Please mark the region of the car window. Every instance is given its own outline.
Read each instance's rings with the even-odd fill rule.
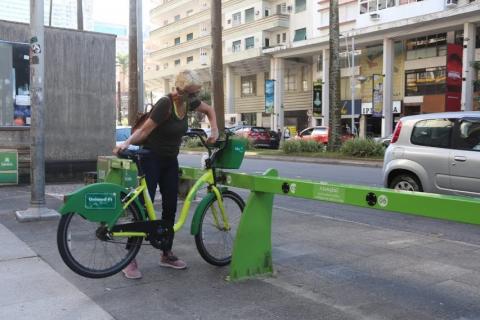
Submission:
[[[254,127],[250,130],[253,132],[265,132],[267,131],[266,128],[258,127]]]
[[[327,134],[327,129],[325,128],[315,128],[312,134],[315,135],[322,135]]]
[[[480,119],[475,119],[463,119],[459,121],[458,125],[455,130],[454,135],[453,144],[453,148],[463,150],[467,150],[480,151]]]
[[[312,134],[313,130],[313,128],[309,128],[311,129],[308,129],[302,132],[301,135],[302,136],[308,136]]]
[[[448,119],[429,119],[418,121],[414,126],[411,137],[411,143],[417,145],[428,146],[433,147],[448,148],[450,144],[450,139],[453,126],[454,122]]]
[[[130,135],[131,128],[117,128],[116,131],[116,141],[123,141],[127,140]]]

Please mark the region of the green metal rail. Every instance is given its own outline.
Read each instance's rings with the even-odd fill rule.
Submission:
[[[302,180],[279,177],[277,171],[269,168],[263,175],[255,175],[222,171],[218,170],[217,175],[220,184],[250,190],[251,192],[247,200],[245,209],[241,219],[234,244],[230,276],[231,281],[253,276],[269,274],[273,272],[271,252],[271,229],[273,198],[274,194],[280,194],[300,198],[330,202],[361,207],[421,216],[457,222],[473,224],[480,224],[480,199],[473,198],[404,191],[355,185]],[[203,173],[200,169],[182,167],[182,178],[189,179],[196,179]]]

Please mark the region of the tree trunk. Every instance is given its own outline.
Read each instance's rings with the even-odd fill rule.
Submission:
[[[136,119],[138,111],[138,83],[137,79],[138,77],[137,44],[137,20],[136,7],[137,9],[136,1],[138,0],[129,0],[129,83],[128,106],[128,121],[129,125],[133,125]]]
[[[77,26],[78,30],[84,30],[83,21],[83,11],[82,0],[77,0]]]
[[[53,0],[50,0],[49,9],[49,26],[52,26],[52,18],[53,4]]]
[[[212,93],[213,105],[215,109],[218,128],[221,133],[224,129],[225,125],[224,99],[223,63],[222,48],[222,15],[221,13],[222,9],[221,0],[212,0],[211,5],[211,19],[212,23],[211,26],[212,52],[211,63],[212,85]]]
[[[337,151],[341,145],[341,128],[340,83],[340,64],[339,55],[340,51],[339,30],[339,15],[338,0],[330,0],[329,23],[329,70],[329,104],[330,102],[329,111],[330,115],[329,122],[329,128],[328,151]]]

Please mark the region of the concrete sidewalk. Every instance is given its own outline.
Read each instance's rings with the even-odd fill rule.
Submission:
[[[75,274],[61,261],[56,244],[56,229],[59,221],[48,221],[17,223],[13,211],[28,208],[30,194],[28,186],[0,187],[0,284],[0,319],[166,319],[170,320],[201,319],[214,320],[237,319],[288,320],[292,319],[313,320],[378,320],[382,319],[409,320],[480,320],[480,240],[478,236],[479,227],[363,209],[318,202],[302,202],[302,208],[287,208],[291,198],[276,197],[272,231],[273,261],[276,272],[274,276],[231,283],[224,280],[230,270],[211,266],[200,258],[187,226],[176,235],[174,251],[188,262],[188,269],[180,271],[158,267],[159,252],[149,246],[143,246],[137,258],[144,276],[141,280],[127,280],[120,274],[104,279],[86,279]],[[47,207],[58,210],[63,195],[81,185],[47,185]],[[376,217],[376,222],[370,223],[365,217]],[[334,215],[336,209],[346,216],[340,217]],[[448,237],[449,233],[458,234],[459,238]]]
[[[0,223],[0,281],[1,285],[0,296],[0,319],[23,319],[27,320],[36,319],[115,319],[73,285],[65,279],[43,260],[27,245]]]

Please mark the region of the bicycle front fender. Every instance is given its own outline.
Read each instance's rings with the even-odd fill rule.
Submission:
[[[65,195],[65,202],[58,212],[62,215],[72,212],[77,213],[89,221],[96,222],[104,222],[110,226],[114,225],[118,218],[124,210],[122,199],[129,191],[125,188],[119,185],[110,183],[94,183],[83,187],[69,194]],[[145,212],[137,197],[133,202],[143,219],[145,219]]]
[[[215,197],[215,196],[214,192],[209,192],[201,201],[199,204],[196,208],[193,218],[192,217],[191,229],[190,231],[193,236],[197,235],[199,233],[201,221],[201,216],[203,212],[204,212],[208,205]],[[225,187],[220,187],[222,188],[218,188],[220,192],[221,193],[222,193],[228,189]]]

